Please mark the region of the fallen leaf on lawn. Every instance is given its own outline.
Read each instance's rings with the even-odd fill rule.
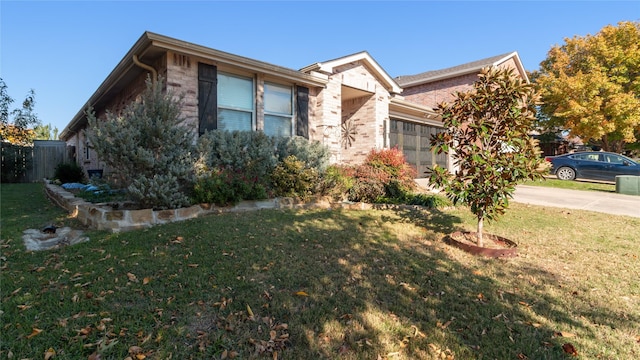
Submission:
[[[150,277],[145,277],[143,280],[143,285],[145,285],[149,283],[151,279]]]
[[[88,358],[88,360],[101,360],[102,358],[100,354],[95,352],[91,354]]]
[[[37,335],[43,331],[43,330],[37,328],[33,328],[31,334],[27,336],[27,339],[29,339]]]
[[[137,346],[132,346],[128,348],[128,353],[132,355],[139,354],[143,352],[143,349],[141,347]]]
[[[17,289],[12,292],[11,295],[15,295],[21,291],[22,289],[22,287],[21,287]]]
[[[482,275],[482,272],[479,270],[474,270],[472,273],[475,275]]]
[[[187,266],[192,268],[196,268],[200,265],[199,264],[191,263],[193,264],[188,264]]]
[[[529,305],[528,303],[523,301],[519,301],[519,304],[527,307],[530,307],[530,303]]]
[[[175,243],[179,243],[178,244],[183,242],[184,238],[181,236],[177,236],[174,241],[171,242]]]
[[[576,335],[572,333],[566,332],[555,332],[554,334],[555,336],[571,338],[569,337],[575,337]]]
[[[295,295],[303,297],[307,297],[309,296],[306,292],[302,291],[299,291],[295,293]]]
[[[18,305],[17,307],[22,311],[26,310],[32,307],[29,305]]]
[[[137,276],[132,273],[127,273],[127,278],[128,276],[129,281],[136,282],[137,282]]]
[[[521,360],[527,360],[528,358],[525,354],[521,353],[519,353],[518,355],[517,353],[517,358]]]
[[[253,318],[254,316],[254,314],[252,310],[248,304],[246,305],[247,311],[247,312],[250,318]]]
[[[44,356],[44,360],[48,360],[55,356],[56,353],[54,349],[53,348],[49,348],[49,349],[45,351]]]
[[[572,356],[578,356],[578,353],[575,347],[570,343],[565,343],[562,347],[563,351],[568,354]]]
[[[640,336],[639,334],[636,338],[637,342],[640,343]]]

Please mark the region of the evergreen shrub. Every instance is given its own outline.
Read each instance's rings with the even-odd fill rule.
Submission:
[[[351,189],[354,185],[355,179],[351,174],[351,170],[348,166],[334,165],[329,165],[321,176],[319,191],[322,195],[328,196],[337,201],[340,201],[348,199],[348,195]]]
[[[194,203],[208,203],[223,206],[234,205],[243,200],[255,200],[264,199],[268,197],[265,186],[254,179],[247,179],[241,171],[219,168],[199,176],[194,185],[192,197]]]
[[[329,165],[330,155],[329,149],[324,145],[317,141],[310,141],[303,137],[295,136],[291,137],[274,138],[276,155],[279,162],[284,161],[287,157],[292,155],[304,163],[307,168],[315,169],[319,173],[323,173]]]
[[[198,159],[196,163],[196,167],[198,176],[205,175],[211,169],[227,169],[231,171],[241,171],[247,179],[267,186],[269,175],[276,166],[277,159],[274,153],[274,146],[271,138],[259,131],[230,131],[215,130],[206,133],[198,139],[197,146]]]
[[[189,205],[190,201],[187,195],[193,179],[192,141],[193,137],[192,131],[186,126],[182,125],[181,111],[182,99],[162,90],[164,81],[161,77],[156,83],[147,78],[146,87],[139,100],[128,105],[121,114],[106,112],[106,121],[98,119],[91,109],[87,112],[90,130],[87,135],[99,158],[107,164],[111,171],[127,189],[130,196],[142,206],[157,209],[176,208]]]
[[[54,174],[54,178],[59,180],[62,184],[67,183],[81,183],[85,181],[85,176],[83,168],[78,164],[74,162],[70,162],[66,163],[61,163],[56,166]]]
[[[290,155],[278,164],[272,173],[271,177],[274,193],[277,196],[295,197],[305,199],[312,195],[315,191],[318,180],[318,173],[315,168],[310,168],[302,161],[298,159],[294,155]]]

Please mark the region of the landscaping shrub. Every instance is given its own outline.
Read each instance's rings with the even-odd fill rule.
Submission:
[[[404,203],[410,205],[418,205],[433,209],[438,208],[442,208],[447,206],[451,206],[451,202],[447,198],[443,196],[431,194],[418,193],[409,195]]]
[[[315,168],[310,168],[302,161],[298,159],[294,155],[290,155],[277,165],[271,175],[271,179],[275,195],[280,196],[296,197],[304,199],[313,194],[317,184],[318,178],[318,173]]]
[[[270,174],[276,166],[277,159],[274,153],[274,146],[271,138],[262,132],[248,131],[227,131],[215,130],[206,133],[198,139],[197,148],[198,158],[196,165],[198,176],[205,174],[211,169],[228,169],[232,171],[241,171],[247,179],[252,179],[266,186]]]
[[[354,178],[350,174],[350,169],[344,166],[336,165],[329,165],[322,175],[319,187],[319,192],[323,195],[328,196],[337,201],[346,200],[350,191],[354,184]]]
[[[240,171],[228,169],[217,169],[200,175],[194,185],[192,197],[194,203],[208,203],[220,206],[224,206],[237,204],[240,200],[253,200],[264,199],[268,197],[265,187],[255,179],[249,179]]]
[[[307,168],[317,169],[318,173],[323,173],[329,165],[330,153],[327,147],[318,141],[310,141],[303,137],[295,136],[291,137],[274,138],[277,159],[281,162],[289,156],[292,155],[304,163]]]
[[[362,164],[351,169],[348,173],[353,177],[354,181],[353,186],[349,189],[348,200],[358,202],[362,202],[375,203],[379,197],[384,197],[386,193],[385,188],[385,184],[390,180],[388,174],[380,169],[370,166],[366,164]]]
[[[415,170],[407,163],[405,158],[401,151],[396,148],[390,149],[372,150],[366,158],[364,163],[354,167],[349,171],[349,175],[354,178],[354,183],[349,192],[349,200],[353,201],[372,202],[378,202],[391,199],[402,200],[406,194],[416,190],[415,178],[416,174]]]
[[[181,99],[175,98],[173,94],[163,91],[163,79],[154,82],[147,78],[147,89],[141,94],[141,99],[128,105],[121,115],[107,112],[106,121],[98,120],[90,108],[87,115],[91,131],[86,134],[101,160],[105,162],[121,183],[128,187],[129,195],[142,206],[159,209],[176,208],[190,204],[187,193],[192,181],[193,169],[192,148],[192,131],[187,127],[182,125],[181,110]]]
[[[55,179],[58,179],[62,183],[82,183],[85,179],[84,171],[81,166],[74,162],[67,163],[61,163],[56,166],[54,174]]]
[[[416,190],[415,176],[416,178],[416,171],[412,166],[408,164],[404,155],[396,146],[394,148],[378,150],[372,150],[365,160],[365,165],[378,169],[389,176],[389,180],[384,185],[388,187],[387,192],[390,196],[396,191],[405,192]]]

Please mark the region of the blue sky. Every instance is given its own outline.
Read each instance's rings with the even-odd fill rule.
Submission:
[[[552,45],[563,43],[565,38],[597,33],[602,27],[622,21],[640,20],[640,4],[636,1],[446,1],[279,1],[179,1],[0,1],[0,72],[17,107],[31,88],[36,92],[36,112],[43,123],[55,126],[61,131],[84,104],[145,30],[235,54],[295,69],[365,50],[393,77],[449,67],[517,50],[525,67],[529,71],[536,70]]]

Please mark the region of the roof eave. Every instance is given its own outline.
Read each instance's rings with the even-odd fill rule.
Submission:
[[[304,85],[320,87],[324,87],[328,81],[326,79],[291,69],[275,65],[245,57],[213,49],[152,33],[148,33],[152,45],[169,51],[173,51],[202,58],[261,73],[280,77]]]
[[[127,70],[134,65],[132,58],[134,54],[139,54],[149,47],[151,43],[148,37],[149,32],[145,32],[137,41],[117,65],[105,79],[85,104],[72,119],[66,127],[61,131],[59,138],[65,141],[78,131],[82,121],[85,117],[85,111],[97,103],[100,98],[112,87],[114,86],[125,72]]]
[[[400,94],[403,90],[392,77],[388,75],[386,71],[377,63],[369,53],[365,51],[356,53],[339,58],[323,62],[313,64],[301,69],[300,71],[307,73],[314,71],[329,75],[333,74],[334,67],[341,65],[363,60],[378,76],[382,81],[389,92],[393,94]]]
[[[168,51],[173,51],[231,65],[252,71],[279,77],[300,85],[320,87],[324,87],[329,80],[313,75],[251,59],[175,39],[150,32],[145,32],[132,47],[73,118],[60,134],[60,139],[67,140],[83,126],[86,119],[85,110],[97,103],[112,87],[118,83],[127,70],[135,66],[132,59],[133,55],[140,55],[153,47]]]
[[[432,108],[428,107],[408,101],[396,96],[391,97],[389,107],[390,115],[395,115],[404,114],[413,115],[416,119],[420,119],[423,121],[431,120],[429,121],[440,121],[440,115]]]

